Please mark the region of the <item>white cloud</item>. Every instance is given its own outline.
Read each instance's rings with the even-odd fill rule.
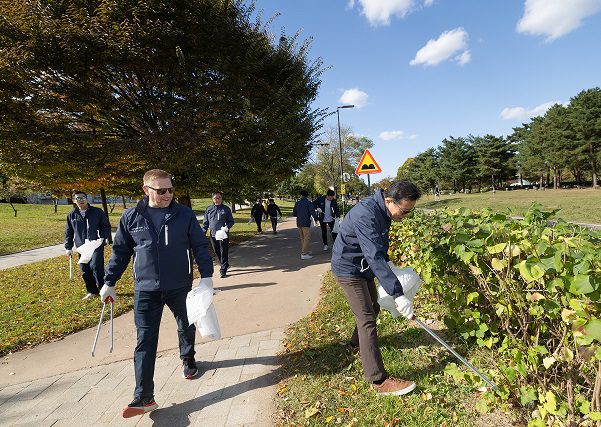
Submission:
[[[505,120],[522,120],[527,119],[545,114],[547,110],[556,104],[563,104],[558,101],[552,101],[550,102],[546,102],[535,107],[531,109],[526,108],[522,107],[507,107],[502,110],[500,114],[500,117]]]
[[[576,29],[582,24],[582,20],[597,13],[601,10],[601,0],[526,0],[524,14],[518,23],[516,28],[517,32],[533,35],[545,36],[547,41],[552,41]]]
[[[391,17],[395,17],[402,18],[412,11],[418,8],[416,0],[349,0],[347,4],[348,8],[353,8],[357,2],[358,3],[362,14],[366,17],[370,24],[374,26],[383,25],[389,25]],[[434,2],[434,0],[423,0],[423,7],[430,7]]]
[[[368,98],[368,94],[362,91],[357,88],[354,88],[345,90],[341,97],[337,100],[342,104],[351,104],[358,108],[361,108],[367,105]]]
[[[459,27],[452,30],[443,32],[436,40],[432,39],[427,42],[425,46],[418,50],[414,59],[410,61],[410,65],[419,65],[434,66],[451,58],[457,61],[462,65],[470,61],[471,55],[468,49],[468,45],[469,35],[463,28]]]
[[[401,139],[413,140],[417,138],[417,135],[413,134],[409,135],[406,135],[404,131],[398,130],[394,130],[396,131],[384,131],[379,134],[379,138],[385,141],[394,140],[403,140]]]

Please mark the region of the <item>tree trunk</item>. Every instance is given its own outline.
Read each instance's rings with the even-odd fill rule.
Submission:
[[[491,177],[492,189],[495,190],[495,184],[494,175],[491,175]]]
[[[12,202],[10,200],[10,194],[8,197],[8,201],[10,205],[14,212],[14,217],[17,217],[17,210],[14,206]]]
[[[190,195],[189,194],[187,191],[185,195],[180,195],[177,200],[179,203],[190,208],[192,208]]]
[[[58,200],[57,198],[53,198],[54,212],[56,215],[58,212]]]
[[[553,189],[558,189],[558,172],[557,168],[553,168]]]
[[[126,200],[124,196],[125,195],[121,195],[123,206],[124,211],[127,207],[126,204]]]
[[[542,190],[543,190],[543,183],[544,175],[541,174],[539,181],[539,189]]]
[[[108,219],[109,217],[108,205],[107,202],[106,193],[104,187],[100,189],[103,208],[103,209],[107,217]],[[113,243],[112,236],[112,231],[109,235],[108,239],[108,243],[111,244]],[[109,218],[109,223],[110,223],[110,219]]]
[[[236,204],[234,200],[231,205],[232,206],[231,209],[232,213],[236,213]]]

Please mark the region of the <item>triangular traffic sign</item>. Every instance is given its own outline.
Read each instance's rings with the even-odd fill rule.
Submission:
[[[366,149],[355,171],[355,174],[369,174],[380,173],[383,172],[369,151]]]

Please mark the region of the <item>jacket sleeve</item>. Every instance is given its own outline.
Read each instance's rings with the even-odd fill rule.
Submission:
[[[74,243],[73,242],[74,232],[70,219],[68,214],[65,227],[65,241],[64,246],[66,250],[71,250],[73,247]]]
[[[235,221],[234,220],[233,213],[232,215],[231,209],[228,208],[226,221],[226,225],[230,230],[234,225]]]
[[[190,214],[190,222],[188,232],[189,241],[200,273],[202,278],[212,277],[213,273],[213,263],[208,251],[208,240],[206,236],[203,232],[194,214]]]
[[[277,213],[278,211],[280,218],[282,215],[282,213],[279,206],[277,205],[275,205],[277,210]]]
[[[108,239],[110,237],[111,233],[111,227],[109,219],[104,210],[100,209],[100,214],[99,229],[100,238],[104,239]]]
[[[203,222],[201,229],[204,235],[207,231],[209,227],[209,223],[208,214],[210,207],[209,205],[205,211]]]
[[[372,271],[378,279],[379,283],[386,291],[390,295],[395,299],[403,294],[402,287],[398,279],[387,264],[388,258],[387,250],[382,241],[380,228],[377,223],[377,219],[371,215],[360,215],[355,217],[353,227],[363,254]]]
[[[295,217],[297,216],[297,203],[299,202],[295,203],[294,208],[293,206],[292,216]]]
[[[104,283],[109,286],[115,286],[116,282],[120,279],[128,264],[134,252],[134,242],[132,237],[127,228],[127,219],[125,215],[123,215],[120,220],[113,243],[111,256],[105,271]]]
[[[316,211],[315,212],[315,207],[313,203],[309,201],[308,207],[310,216],[312,216],[315,221],[318,221],[318,217]]]

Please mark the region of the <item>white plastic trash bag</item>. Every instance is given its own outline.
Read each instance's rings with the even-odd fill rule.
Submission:
[[[215,233],[215,239],[219,241],[227,239],[228,237],[226,230],[226,227],[223,227]]]
[[[333,227],[332,228],[332,233],[336,233],[335,234],[339,233],[340,224],[338,223],[340,222],[339,218],[335,218]]]
[[[400,268],[389,262],[389,265],[401,284],[403,289],[404,296],[412,301],[417,293],[420,285],[422,281],[418,274],[410,267]],[[378,302],[380,306],[391,313],[395,317],[399,316],[400,314],[396,308],[396,303],[392,296],[387,293],[382,286],[378,286],[378,291],[379,297]]]
[[[212,302],[204,315],[195,323],[202,337],[207,338],[214,340],[219,340],[221,337],[219,324],[214,304]]]
[[[213,304],[213,289],[204,283],[200,282],[198,286],[194,288],[187,294],[186,305],[188,320],[189,324],[194,323],[197,327],[201,336],[213,339],[219,339],[221,336],[215,308]]]
[[[279,221],[279,223],[283,223],[284,221],[282,217],[279,217],[278,223]]]
[[[85,239],[85,243],[79,247],[76,248],[76,250],[80,255],[78,263],[81,264],[85,264],[89,263],[95,250],[102,245],[105,239],[101,239],[91,240]]]
[[[253,221],[253,217],[250,217],[248,220],[248,224],[251,224]]]

